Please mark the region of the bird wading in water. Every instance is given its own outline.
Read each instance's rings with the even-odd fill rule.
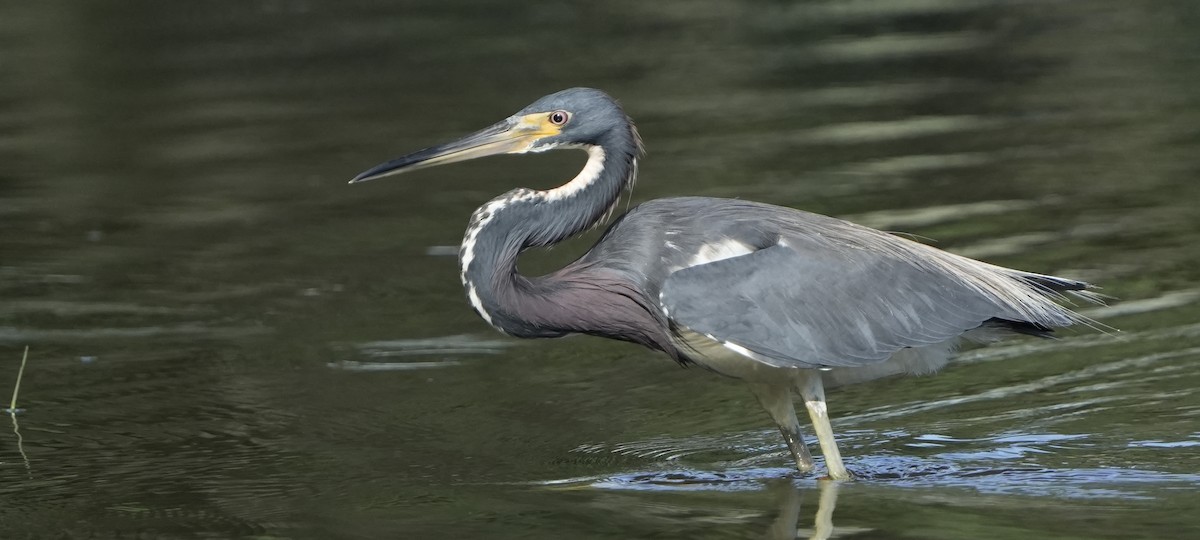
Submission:
[[[838,450],[828,416],[824,389],[894,375],[932,373],[948,362],[960,340],[987,341],[1012,333],[1048,337],[1053,328],[1089,321],[1059,304],[1065,291],[1093,301],[1089,283],[991,265],[840,219],[752,201],[698,197],[663,198],[640,204],[618,218],[586,254],[556,272],[534,278],[517,272],[518,255],[528,249],[555,245],[604,221],[634,182],[643,147],[633,123],[614,99],[596,89],[574,88],[547,95],[499,123],[451,143],[430,148],[381,164],[354,177],[353,183],[484,156],[575,149],[588,153],[586,165],[571,181],[551,190],[514,189],[486,203],[473,213],[460,250],[461,279],[470,305],[487,323],[509,335],[526,338],[550,338],[586,334],[636,343],[667,354],[681,365],[695,364],[747,383],[778,426],[800,472],[815,468],[793,406],[793,392],[802,397],[832,479],[850,479]]]

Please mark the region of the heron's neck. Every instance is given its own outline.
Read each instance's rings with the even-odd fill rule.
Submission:
[[[517,189],[496,198],[479,208],[473,215],[460,252],[461,277],[472,307],[490,324],[510,334],[528,337],[552,337],[573,331],[554,321],[540,320],[554,311],[555,293],[566,291],[563,287],[553,288],[553,276],[531,280],[517,273],[517,258],[527,248],[551,246],[588,229],[601,221],[619,200],[622,190],[632,183],[636,174],[636,160],[640,151],[636,136],[631,127],[627,139],[610,137],[609,143],[586,147],[590,158],[578,175],[568,183],[547,191]]]

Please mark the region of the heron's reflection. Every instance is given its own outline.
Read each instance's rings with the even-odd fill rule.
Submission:
[[[580,493],[582,498],[566,502],[575,509],[584,501],[593,508],[604,508],[625,522],[649,523],[658,528],[688,531],[701,526],[705,531],[714,526],[736,528],[758,536],[766,528],[764,538],[792,540],[799,538],[824,539],[867,532],[868,528],[849,526],[834,528],[833,516],[842,482],[831,480],[812,481],[777,476],[778,469],[744,469],[734,474],[708,474],[692,471],[658,472],[605,478],[552,482],[551,490]]]
[[[810,540],[822,540],[830,538],[834,532],[832,518],[841,482],[828,480],[818,481],[818,501],[812,529],[798,529],[805,492],[791,481],[782,479],[771,484],[768,489],[775,494],[779,503],[777,516],[766,534],[766,538],[773,540],[793,540],[807,534]]]

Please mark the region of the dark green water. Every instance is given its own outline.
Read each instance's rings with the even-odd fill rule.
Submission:
[[[264,0],[195,2],[7,2],[0,9],[0,395],[7,397],[25,345],[31,346],[14,434],[0,428],[0,536],[7,538],[909,538],[1200,538],[1200,91],[1200,3],[1006,2],[930,0],[825,2],[597,2],[571,5],[473,1],[331,2]],[[830,402],[847,466],[864,478],[839,486],[786,475],[789,458],[773,426],[744,387],[624,344],[585,338],[520,343],[493,332],[467,308],[447,246],[456,246],[473,208],[513,186],[548,188],[574,175],[583,154],[493,158],[350,188],[345,180],[379,161],[488,125],[544,94],[578,84],[603,88],[623,101],[649,146],[635,200],[683,194],[741,197],[803,208],[932,238],[942,247],[1000,264],[1091,280],[1122,301],[1089,313],[1122,333],[1069,332],[1057,341],[1022,340],[970,352],[937,377],[883,381],[831,392]],[[528,273],[552,268],[587,249],[582,239],[524,262]]]

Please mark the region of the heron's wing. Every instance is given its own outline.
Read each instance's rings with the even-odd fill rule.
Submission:
[[[796,245],[780,244],[743,255],[683,269],[670,274],[661,291],[660,303],[673,323],[718,341],[731,349],[771,365],[801,367],[855,367],[881,362],[900,349],[944,342],[1009,311],[946,272],[914,264],[910,260],[856,246]]]

